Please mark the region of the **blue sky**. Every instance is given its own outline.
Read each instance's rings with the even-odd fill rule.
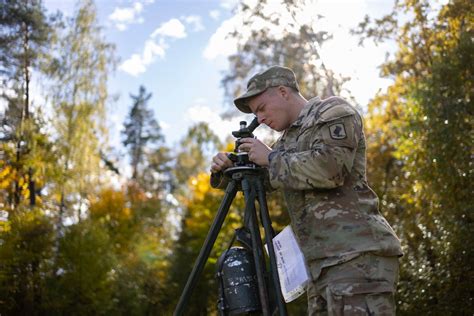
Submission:
[[[231,0],[97,0],[98,16],[107,40],[116,44],[120,63],[109,84],[110,92],[119,98],[110,104],[108,115],[112,147],[120,146],[120,129],[131,104],[130,93],[137,94],[140,85],[144,85],[153,96],[149,103],[162,127],[168,145],[173,146],[183,137],[190,126],[199,121],[207,121],[220,137],[225,138],[238,126],[238,121],[243,118],[249,120],[250,116],[237,117],[231,121],[223,121],[219,115],[229,107],[223,104],[223,90],[219,84],[227,67],[226,57],[233,51],[235,44],[225,39],[226,32],[232,25],[239,25],[241,18],[230,11],[237,1]],[[384,60],[385,52],[392,47],[385,45],[377,47],[370,44],[363,48],[357,46],[357,38],[349,36],[349,28],[353,27],[367,14],[375,18],[391,11],[393,0],[323,0],[314,2],[306,12],[308,16],[319,14],[326,16],[322,27],[334,34],[334,39],[321,49],[326,64],[337,72],[353,78],[346,86],[363,108],[377,90],[386,87],[390,81],[379,79],[377,66]],[[75,2],[62,0],[46,0],[45,5],[49,12],[60,10],[66,15],[72,15]],[[280,11],[279,0],[270,1],[269,10]],[[245,0],[251,5],[255,0]]]

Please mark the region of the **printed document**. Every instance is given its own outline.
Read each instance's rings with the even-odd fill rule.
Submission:
[[[277,262],[280,284],[285,302],[291,302],[305,292],[309,277],[304,260],[304,256],[300,249],[290,225],[286,227],[286,228],[273,238],[273,244]]]

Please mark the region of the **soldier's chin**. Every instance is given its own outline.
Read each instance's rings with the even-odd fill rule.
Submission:
[[[283,131],[287,128],[285,127],[274,126],[276,125],[273,123],[270,125],[268,125],[271,129],[276,131],[279,132]]]
[[[273,121],[267,124],[266,125],[273,130],[279,131],[278,130],[276,126],[275,128],[275,125]]]

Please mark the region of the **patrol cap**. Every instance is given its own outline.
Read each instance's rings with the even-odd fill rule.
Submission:
[[[298,85],[296,79],[294,72],[290,69],[285,67],[277,66],[273,66],[262,72],[256,74],[248,81],[246,93],[234,99],[234,103],[239,110],[245,113],[252,113],[248,105],[248,98],[256,96],[262,93],[268,89],[268,88],[282,85],[293,88],[299,91]]]

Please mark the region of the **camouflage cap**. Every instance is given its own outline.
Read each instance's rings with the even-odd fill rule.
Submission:
[[[252,113],[248,105],[248,98],[256,96],[266,91],[270,87],[280,86],[281,85],[293,88],[299,91],[298,85],[296,79],[294,72],[290,69],[285,67],[277,66],[273,66],[262,72],[255,74],[249,81],[247,85],[247,91],[242,95],[234,99],[234,103],[239,110],[245,113]]]

